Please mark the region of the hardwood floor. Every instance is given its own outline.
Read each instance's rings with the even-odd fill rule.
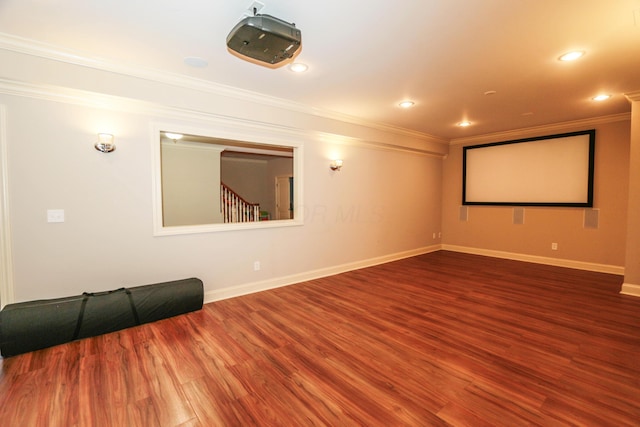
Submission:
[[[0,423],[4,426],[518,426],[640,426],[640,298],[618,295],[622,277],[443,251],[207,305],[201,311],[2,360],[0,383]]]

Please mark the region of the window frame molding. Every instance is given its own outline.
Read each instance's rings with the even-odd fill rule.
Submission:
[[[155,121],[151,123],[150,132],[152,184],[153,236],[168,236],[250,230],[300,226],[304,224],[303,193],[303,179],[304,149],[302,140],[306,137],[303,133],[286,130],[282,128],[260,124],[247,125],[247,122],[240,125],[236,122],[228,120],[222,120],[213,125],[190,125],[178,122],[164,121]],[[294,191],[296,195],[294,202],[294,218],[289,220],[282,220],[262,221],[243,223],[228,223],[174,226],[164,226],[162,204],[161,137],[160,133],[165,131],[246,142],[258,145],[273,145],[289,147],[293,149],[293,161]]]

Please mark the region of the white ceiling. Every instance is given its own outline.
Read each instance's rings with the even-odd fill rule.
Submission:
[[[631,107],[623,94],[640,90],[640,0],[325,0],[313,3],[299,0],[261,0],[265,5],[261,12],[295,24],[302,32],[302,50],[296,60],[311,67],[305,74],[294,74],[285,67],[272,69],[241,60],[226,50],[226,35],[251,7],[254,0],[0,0],[0,32],[36,41],[87,58],[186,75],[368,120],[419,131],[448,139],[628,112]],[[582,59],[567,64],[556,60],[564,52],[576,49],[587,51]],[[183,62],[185,57],[202,57],[209,62],[206,68],[192,68]],[[609,101],[597,103],[590,99],[599,92],[613,95]],[[396,105],[406,98],[415,101],[415,107],[406,111]],[[474,124],[462,129],[455,124],[465,118]]]

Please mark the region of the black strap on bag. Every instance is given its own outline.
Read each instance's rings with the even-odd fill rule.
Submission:
[[[130,290],[125,287],[110,291],[92,293],[84,292],[83,294],[83,298],[77,321],[75,330],[73,336],[72,341],[78,339],[81,328],[85,310],[88,301],[90,297],[102,296],[124,291],[127,295],[129,302],[130,306],[134,319],[136,325],[141,325],[140,321],[139,316],[134,303],[132,294]]]
[[[140,325],[141,323],[135,305],[131,291],[129,289],[123,288],[125,291],[128,297],[130,305],[134,318],[136,325]]]
[[[85,292],[84,294],[83,292],[83,299],[81,305],[80,311],[78,317],[75,330],[73,336],[72,341],[74,341],[78,338],[80,331],[85,310],[88,299],[91,294],[89,294]]]

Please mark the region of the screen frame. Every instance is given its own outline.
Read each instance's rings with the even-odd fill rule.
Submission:
[[[462,204],[470,206],[476,205],[485,206],[530,206],[565,207],[593,207],[595,151],[595,129],[588,130],[520,139],[468,146],[463,147],[462,172]],[[469,175],[467,171],[469,168],[469,162],[468,155],[471,150],[476,150],[513,144],[532,143],[557,139],[560,140],[567,138],[577,137],[575,136],[588,136],[588,164],[583,166],[588,167],[587,178],[587,182],[586,197],[579,201],[554,200],[544,201],[492,200],[469,200],[467,188]]]

